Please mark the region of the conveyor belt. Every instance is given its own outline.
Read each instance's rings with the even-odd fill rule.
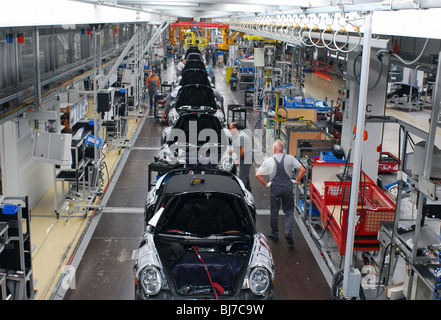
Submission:
[[[138,247],[140,237],[143,231],[143,208],[147,191],[147,184],[148,164],[158,152],[155,148],[159,146],[159,135],[163,127],[154,118],[146,117],[137,137],[130,151],[122,169],[104,208],[100,215],[99,220],[85,250],[76,272],[75,283],[75,289],[69,289],[64,296],[64,300],[134,300],[133,260],[131,260],[132,251]],[[293,233],[295,243],[294,247],[289,247],[281,233],[279,237],[279,242],[270,241],[276,268],[275,299],[282,300],[300,299],[305,300],[321,300],[330,299],[329,286],[309,247],[298,226],[295,223]],[[260,185],[256,179],[251,177],[252,187],[258,210],[265,213],[257,215],[257,227],[265,234],[269,232],[269,215],[265,214],[269,209],[269,190]],[[238,103],[243,105],[243,90],[232,94],[226,84],[222,74],[223,68],[214,68],[216,75],[216,87],[225,98],[224,106]],[[174,73],[173,61],[167,70],[167,76]],[[284,217],[282,212],[279,221],[282,231],[284,223]],[[254,173],[254,167],[250,172],[253,177]]]

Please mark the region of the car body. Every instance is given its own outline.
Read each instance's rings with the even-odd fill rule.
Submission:
[[[237,170],[236,163],[237,154],[233,153],[231,132],[222,125],[222,119],[212,114],[195,112],[183,114],[176,119],[175,125],[167,127],[161,132],[161,147],[156,157],[154,158],[156,166],[161,165],[164,169],[167,168],[173,169],[177,167],[181,167],[188,168],[193,167],[214,169],[219,168],[235,174]]]
[[[392,88],[390,93],[387,94],[387,100],[393,101],[396,102],[414,102],[418,100],[419,96],[419,90],[417,86],[412,85],[404,83],[395,83]],[[411,101],[409,101],[409,96],[411,96]]]
[[[203,113],[212,114],[220,118],[223,124],[225,121],[225,113],[223,109],[223,102],[220,98],[216,96],[216,92],[209,85],[197,84],[188,84],[180,87],[176,98],[172,103],[172,107],[168,116],[171,124],[175,125],[177,120],[182,114],[189,113]]]
[[[134,268],[136,299],[144,300],[171,299],[272,299],[275,269],[271,251],[264,236],[256,229],[254,199],[237,177],[222,170],[205,170],[201,171],[175,170],[163,176],[148,194],[145,209],[146,230],[142,237],[141,244],[133,256],[136,260]]]
[[[200,84],[212,87],[212,85],[208,77],[208,74],[206,70],[196,69],[189,69],[191,68],[187,69],[182,72],[181,79],[179,83],[182,87],[183,86],[190,84]]]

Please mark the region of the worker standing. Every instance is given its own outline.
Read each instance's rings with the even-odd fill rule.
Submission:
[[[158,76],[156,75],[156,71],[153,69],[150,76],[146,79],[145,85],[148,91],[149,97],[150,108],[154,107],[153,106],[154,100],[155,95],[159,93],[160,84],[160,80]]]
[[[167,95],[165,103],[163,112],[162,113],[162,117],[160,123],[166,125],[167,125],[167,121],[166,119],[168,116],[169,112],[171,108],[171,102],[176,99],[176,98],[181,87],[180,85],[179,85],[175,87],[171,93]]]
[[[252,141],[250,137],[241,127],[237,122],[232,122],[229,126],[229,130],[232,134],[233,138],[233,151],[238,155],[239,175],[239,179],[243,182],[245,186],[248,191],[252,192],[251,188],[249,175],[251,167],[253,162],[252,155]]]
[[[156,74],[160,80],[161,76],[161,60],[158,56],[158,54],[155,54],[154,57],[153,64],[153,68],[156,72]]]
[[[213,46],[211,51],[212,55],[212,66],[215,67],[217,62],[217,51],[215,46]]]
[[[205,61],[205,67],[208,75],[211,80],[211,84],[212,83],[214,87],[215,85],[215,75],[213,69],[208,63],[209,62]]]
[[[182,75],[183,70],[185,66],[185,59],[183,56],[180,60],[180,61],[177,66],[176,75],[178,77]]]
[[[266,158],[256,172],[256,178],[265,186],[270,188],[270,221],[271,231],[268,235],[269,238],[276,241],[278,240],[278,218],[281,200],[286,219],[285,220],[285,238],[291,247],[294,243],[292,236],[292,231],[294,219],[294,203],[293,186],[301,180],[306,170],[296,158],[284,152],[284,143],[280,140],[276,140],[273,144],[273,156]],[[266,182],[262,175],[270,175],[270,182]],[[294,170],[299,170],[295,180],[293,177]]]
[[[205,59],[208,64],[211,57],[211,50],[209,46],[207,46],[205,50]]]

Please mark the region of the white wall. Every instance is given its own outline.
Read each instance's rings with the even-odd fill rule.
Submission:
[[[3,195],[12,196],[28,196],[30,208],[34,207],[52,185],[54,181],[53,170],[53,165],[32,160],[32,130],[30,126],[29,120],[20,120],[19,122],[11,121],[6,122],[0,126],[0,143]]]

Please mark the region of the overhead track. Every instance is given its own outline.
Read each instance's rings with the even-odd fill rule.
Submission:
[[[198,22],[200,23],[193,22],[179,21],[181,22],[171,23],[172,28],[173,27],[204,27],[223,28],[228,28],[229,26],[229,24],[220,23],[204,22]]]

